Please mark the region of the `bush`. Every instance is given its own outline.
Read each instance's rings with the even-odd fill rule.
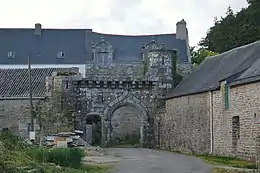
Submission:
[[[7,132],[0,132],[0,140],[2,143],[5,149],[9,150],[20,151],[26,149],[28,146],[20,140],[20,138],[14,135],[10,132],[6,131]]]
[[[87,173],[85,172],[92,173],[99,173],[104,172],[108,168],[102,168],[95,166],[91,167],[91,166],[80,165],[81,159],[84,155],[84,151],[82,149],[74,148],[56,148],[52,149],[46,148],[33,148],[29,147],[20,140],[20,138],[13,135],[9,132],[0,132],[0,173],[28,173],[28,170],[37,169],[44,173]]]
[[[34,159],[40,162],[44,162],[45,163],[47,162],[54,163],[61,166],[73,167],[76,168],[80,166],[81,159],[84,155],[84,151],[82,149],[74,148],[55,148],[51,149],[45,148],[33,148],[27,150],[28,155],[29,155]]]

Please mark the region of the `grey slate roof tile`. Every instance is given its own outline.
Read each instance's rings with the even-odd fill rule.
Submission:
[[[130,36],[124,35],[120,35],[102,34],[94,32],[90,32],[88,38],[92,38],[88,40],[90,40],[95,42],[99,42],[101,37],[102,37],[112,45],[115,50],[115,60],[132,62],[130,61],[140,61],[141,59],[140,55],[141,51],[141,46],[147,44],[153,40],[153,39],[158,42],[164,43],[167,49],[175,49],[179,51],[179,57],[182,63],[183,62],[188,61],[187,52],[186,41],[184,40],[180,40],[176,39],[176,35],[174,34],[164,34],[150,35]]]
[[[140,53],[142,44],[148,44],[154,37],[156,41],[164,42],[168,49],[179,49],[181,61],[187,61],[188,57],[187,58],[186,41],[177,39],[175,34],[164,34],[140,36],[128,36],[96,33],[86,29],[42,29],[42,35],[40,36],[34,35],[34,29],[6,29],[0,29],[0,64],[27,64],[27,57],[29,54],[32,58],[32,64],[83,64],[85,61],[92,60],[91,45],[92,41],[97,42],[101,41],[101,37],[104,37],[106,41],[110,42],[115,50],[114,57],[115,60],[131,61],[140,61]],[[11,59],[8,59],[8,52],[15,52],[15,58]],[[58,52],[65,52],[65,58],[57,58]]]
[[[209,57],[203,61],[201,65],[191,75],[186,78],[174,89],[172,93],[169,94],[165,97],[166,99],[186,95],[194,94],[207,91],[214,90],[218,88],[221,80],[228,79],[230,83],[232,80],[241,79],[245,77],[249,77],[253,75],[259,75],[260,47],[260,41],[259,41],[240,47],[236,48],[224,53],[211,57]]]
[[[0,98],[21,97],[29,97],[29,84],[28,73],[28,69],[0,69]],[[46,85],[46,78],[47,76],[51,76],[53,72],[72,72],[70,71],[78,72],[78,68],[33,68],[32,70],[31,68],[32,89],[32,93],[33,97],[45,97]]]

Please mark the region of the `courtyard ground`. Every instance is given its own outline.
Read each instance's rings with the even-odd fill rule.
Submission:
[[[201,159],[195,157],[182,155],[181,154],[164,151],[160,151],[156,150],[140,148],[107,148],[107,155],[114,155],[115,157],[110,159],[112,163],[114,160],[113,167],[109,173],[210,173],[211,171],[210,167],[204,163]]]

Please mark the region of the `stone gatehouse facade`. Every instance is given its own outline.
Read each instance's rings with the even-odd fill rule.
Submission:
[[[63,93],[70,93],[76,101],[74,107],[75,125],[78,130],[84,131],[84,138],[89,142],[93,142],[93,131],[96,126],[101,132],[101,143],[106,146],[119,140],[123,140],[128,135],[138,137],[138,143],[142,146],[152,145],[154,134],[154,107],[160,98],[173,88],[181,78],[190,73],[192,67],[187,64],[180,64],[178,58],[177,52],[173,50],[168,50],[167,45],[152,40],[142,47],[140,54],[141,62],[133,63],[120,63],[112,61],[111,57],[113,52],[111,44],[102,38],[97,44],[93,44],[93,61],[86,64],[86,76],[63,77],[60,81],[59,88]],[[107,52],[107,56],[100,57],[95,53],[101,50],[103,52]],[[49,77],[49,84],[50,82],[53,77]],[[93,118],[100,121],[94,122]]]
[[[33,85],[37,90],[33,90],[34,99],[39,99],[33,104],[43,108],[42,116],[53,114],[51,122],[45,129],[55,131],[66,130],[60,125],[68,123],[68,127],[74,127],[84,132],[83,138],[91,142],[97,142],[108,145],[128,136],[135,136],[137,141],[143,146],[153,141],[154,122],[155,108],[159,99],[172,89],[186,76],[191,73],[191,61],[189,49],[189,38],[185,20],[176,23],[176,33],[147,35],[118,35],[98,33],[88,29],[44,29],[41,24],[37,23],[34,29],[0,29],[1,44],[5,44],[0,49],[0,70],[17,67],[22,69],[22,73],[26,74],[27,67],[20,67],[28,62],[26,56],[30,55],[32,68],[38,67],[33,76]],[[4,103],[11,99],[23,99],[27,104],[28,98],[28,79],[25,75],[24,82],[17,81],[15,91],[24,88],[24,95],[12,95],[7,85],[13,84],[1,81],[4,85],[0,90],[8,94],[0,96]],[[67,68],[78,67],[81,74],[71,75],[59,73],[51,75],[49,71],[45,73],[42,66],[49,70],[53,66],[61,68]],[[3,72],[4,78],[16,78],[18,69],[12,69],[12,75]],[[9,122],[4,112],[2,118]],[[99,137],[95,137],[93,131],[98,132]],[[0,123],[1,128],[9,125]],[[14,119],[15,125],[20,124]],[[14,108],[17,105],[9,105]],[[26,122],[24,127],[28,129]],[[69,109],[65,111],[66,105]]]

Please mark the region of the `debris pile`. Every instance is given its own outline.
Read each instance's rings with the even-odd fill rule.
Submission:
[[[45,141],[44,145],[48,147],[64,147],[62,148],[71,147],[77,147],[81,148],[85,151],[85,155],[88,156],[103,156],[105,152],[103,149],[98,146],[96,147],[91,145],[87,142],[83,140],[80,136],[80,135],[84,133],[81,131],[76,131],[76,130],[72,132],[62,132],[55,134],[47,136]]]
[[[84,132],[80,131],[76,131],[76,130],[73,132],[61,132],[56,134],[50,135],[46,137],[45,145],[49,147],[84,147],[91,146],[81,138],[80,135],[81,134]]]

